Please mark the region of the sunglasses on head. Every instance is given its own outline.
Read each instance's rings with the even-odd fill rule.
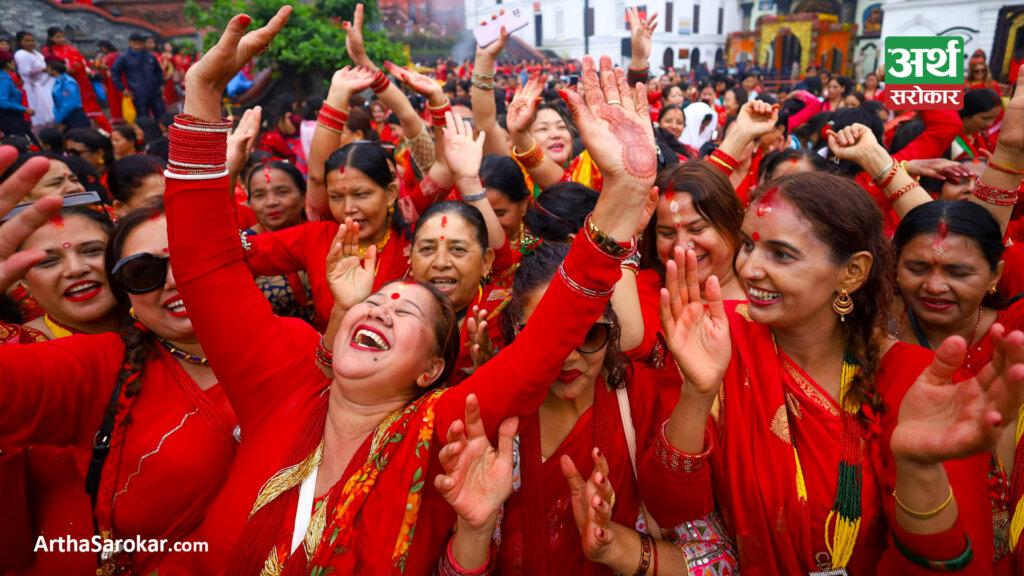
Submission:
[[[169,256],[160,256],[149,253],[140,253],[123,258],[117,262],[112,271],[112,275],[121,282],[127,292],[131,294],[144,294],[160,288],[166,281],[169,262]]]
[[[588,331],[582,345],[575,349],[581,353],[586,354],[595,353],[603,349],[607,344],[610,337],[611,330],[614,324],[608,321],[598,321]],[[516,323],[517,334],[521,332],[526,327],[526,323]]]
[[[105,205],[98,192],[93,191],[68,194],[63,196],[63,205],[62,209],[76,207],[85,207],[105,216],[109,221],[109,215],[105,208]],[[5,222],[11,219],[24,210],[34,204],[34,202],[27,202],[18,205],[14,208],[5,216],[0,221]]]

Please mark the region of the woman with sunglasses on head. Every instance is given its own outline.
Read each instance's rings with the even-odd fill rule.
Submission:
[[[85,188],[76,174],[72,171],[61,157],[48,153],[29,153],[19,155],[9,168],[0,175],[0,183],[12,177],[19,168],[36,157],[41,157],[49,160],[48,169],[42,178],[36,181],[26,197],[26,202],[34,202],[48,195],[58,195],[62,196],[75,193],[85,192]]]
[[[254,166],[248,171],[248,180],[245,187],[248,195],[248,203],[256,216],[257,224],[243,232],[248,238],[267,232],[274,232],[298,226],[305,222],[306,181],[299,169],[287,161],[271,159]],[[310,280],[304,269],[287,274],[256,276],[256,282],[278,316],[300,318],[312,324],[315,317]]]
[[[998,82],[993,79],[990,73],[990,70],[983,57],[972,57],[969,62],[967,79],[966,80],[966,90],[988,89],[992,90],[1001,96],[1001,90]]]
[[[627,238],[635,226],[621,226],[620,219],[638,220],[653,179],[656,162],[651,140],[624,159],[621,146],[591,110],[580,113],[594,116],[585,133],[614,184],[602,197],[586,230],[519,339],[454,389],[436,389],[453,368],[459,350],[454,313],[446,297],[430,285],[396,280],[373,292],[376,245],[369,245],[363,265],[355,255],[343,258],[339,285],[360,288],[357,294],[341,290],[335,337],[320,353],[321,360],[331,360],[333,380],[325,378],[311,358],[322,335],[292,320],[275,318],[249,278],[231,216],[233,210],[222,168],[203,175],[184,175],[187,166],[169,165],[170,240],[182,292],[205,348],[247,432],[231,478],[196,538],[208,541],[214,554],[206,569],[214,571],[228,566],[228,552],[234,550],[230,573],[255,574],[267,565],[269,572],[300,573],[330,567],[339,573],[383,574],[398,571],[421,575],[434,567],[456,516],[435,487],[422,484],[438,471],[437,449],[450,423],[464,414],[467,394],[475,393],[491,435],[504,416],[535,411],[565,356],[584,340],[584,335],[603,310],[626,248],[608,237]],[[171,131],[172,156],[189,165],[196,135],[204,135],[214,147],[225,139],[226,125],[218,119],[220,93],[232,76],[282,28],[291,10],[284,6],[268,26],[243,36],[249,17],[234,17],[217,45],[189,70],[184,113]],[[639,115],[625,107],[622,121],[641,133],[646,129]],[[599,82],[590,60],[587,81]],[[624,161],[634,168],[635,176],[626,171]]]
[[[83,482],[93,502],[88,506],[103,540],[134,538],[181,541],[200,524],[210,503],[225,480],[237,445],[236,417],[199,345],[170,268],[163,205],[156,204],[131,213],[121,219],[106,248],[106,271],[113,279],[118,300],[131,310],[132,322],[122,326],[121,332],[68,338],[24,347],[0,347],[0,380],[5,400],[0,421],[0,440],[5,446],[40,445],[72,447],[81,467],[74,479],[79,499],[84,499]],[[100,571],[146,573],[181,565],[187,559],[168,552],[119,553],[102,560]],[[46,531],[64,526],[77,507],[55,510],[40,504],[35,526]],[[38,249],[31,236],[23,245],[26,250]],[[73,218],[64,216],[69,228]],[[53,561],[37,556],[39,562]]]

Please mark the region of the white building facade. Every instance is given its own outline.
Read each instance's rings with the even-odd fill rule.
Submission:
[[[592,15],[593,30],[589,38],[589,53],[593,55],[609,55],[618,64],[624,66],[630,62],[630,33],[626,26],[626,8],[636,6],[648,14],[658,13],[658,26],[652,40],[651,67],[654,72],[669,66],[689,70],[701,62],[713,70],[717,59],[723,59],[727,33],[740,29],[742,24],[738,0],[660,0],[649,2],[610,0],[476,0],[466,4],[466,28],[471,30],[500,10],[518,8],[529,14],[531,24],[514,34],[520,39],[541,51],[549,51],[562,58],[581,58],[587,51],[584,39],[587,7]]]

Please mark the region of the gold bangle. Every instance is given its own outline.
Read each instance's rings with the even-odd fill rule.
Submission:
[[[931,519],[937,516],[950,506],[954,499],[954,492],[950,484],[949,494],[945,501],[936,508],[927,512],[919,512],[911,509],[904,504],[897,495],[894,489],[893,496],[898,507],[911,517],[920,520],[926,520]]]
[[[428,110],[432,111],[445,111],[446,107],[450,106],[450,101],[447,97],[442,105],[436,107],[432,106],[428,103],[427,106]]]
[[[532,138],[532,143],[530,148],[524,152],[518,152],[513,144],[512,152],[515,157],[520,158],[529,154],[534,151],[537,146],[536,140]]]

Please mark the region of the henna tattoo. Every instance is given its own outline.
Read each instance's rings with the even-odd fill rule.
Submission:
[[[627,173],[636,178],[643,180],[655,178],[657,168],[657,159],[650,139],[641,126],[630,120],[623,109],[619,107],[605,105],[598,108],[597,116],[608,123],[608,127],[621,147],[622,164]]]

